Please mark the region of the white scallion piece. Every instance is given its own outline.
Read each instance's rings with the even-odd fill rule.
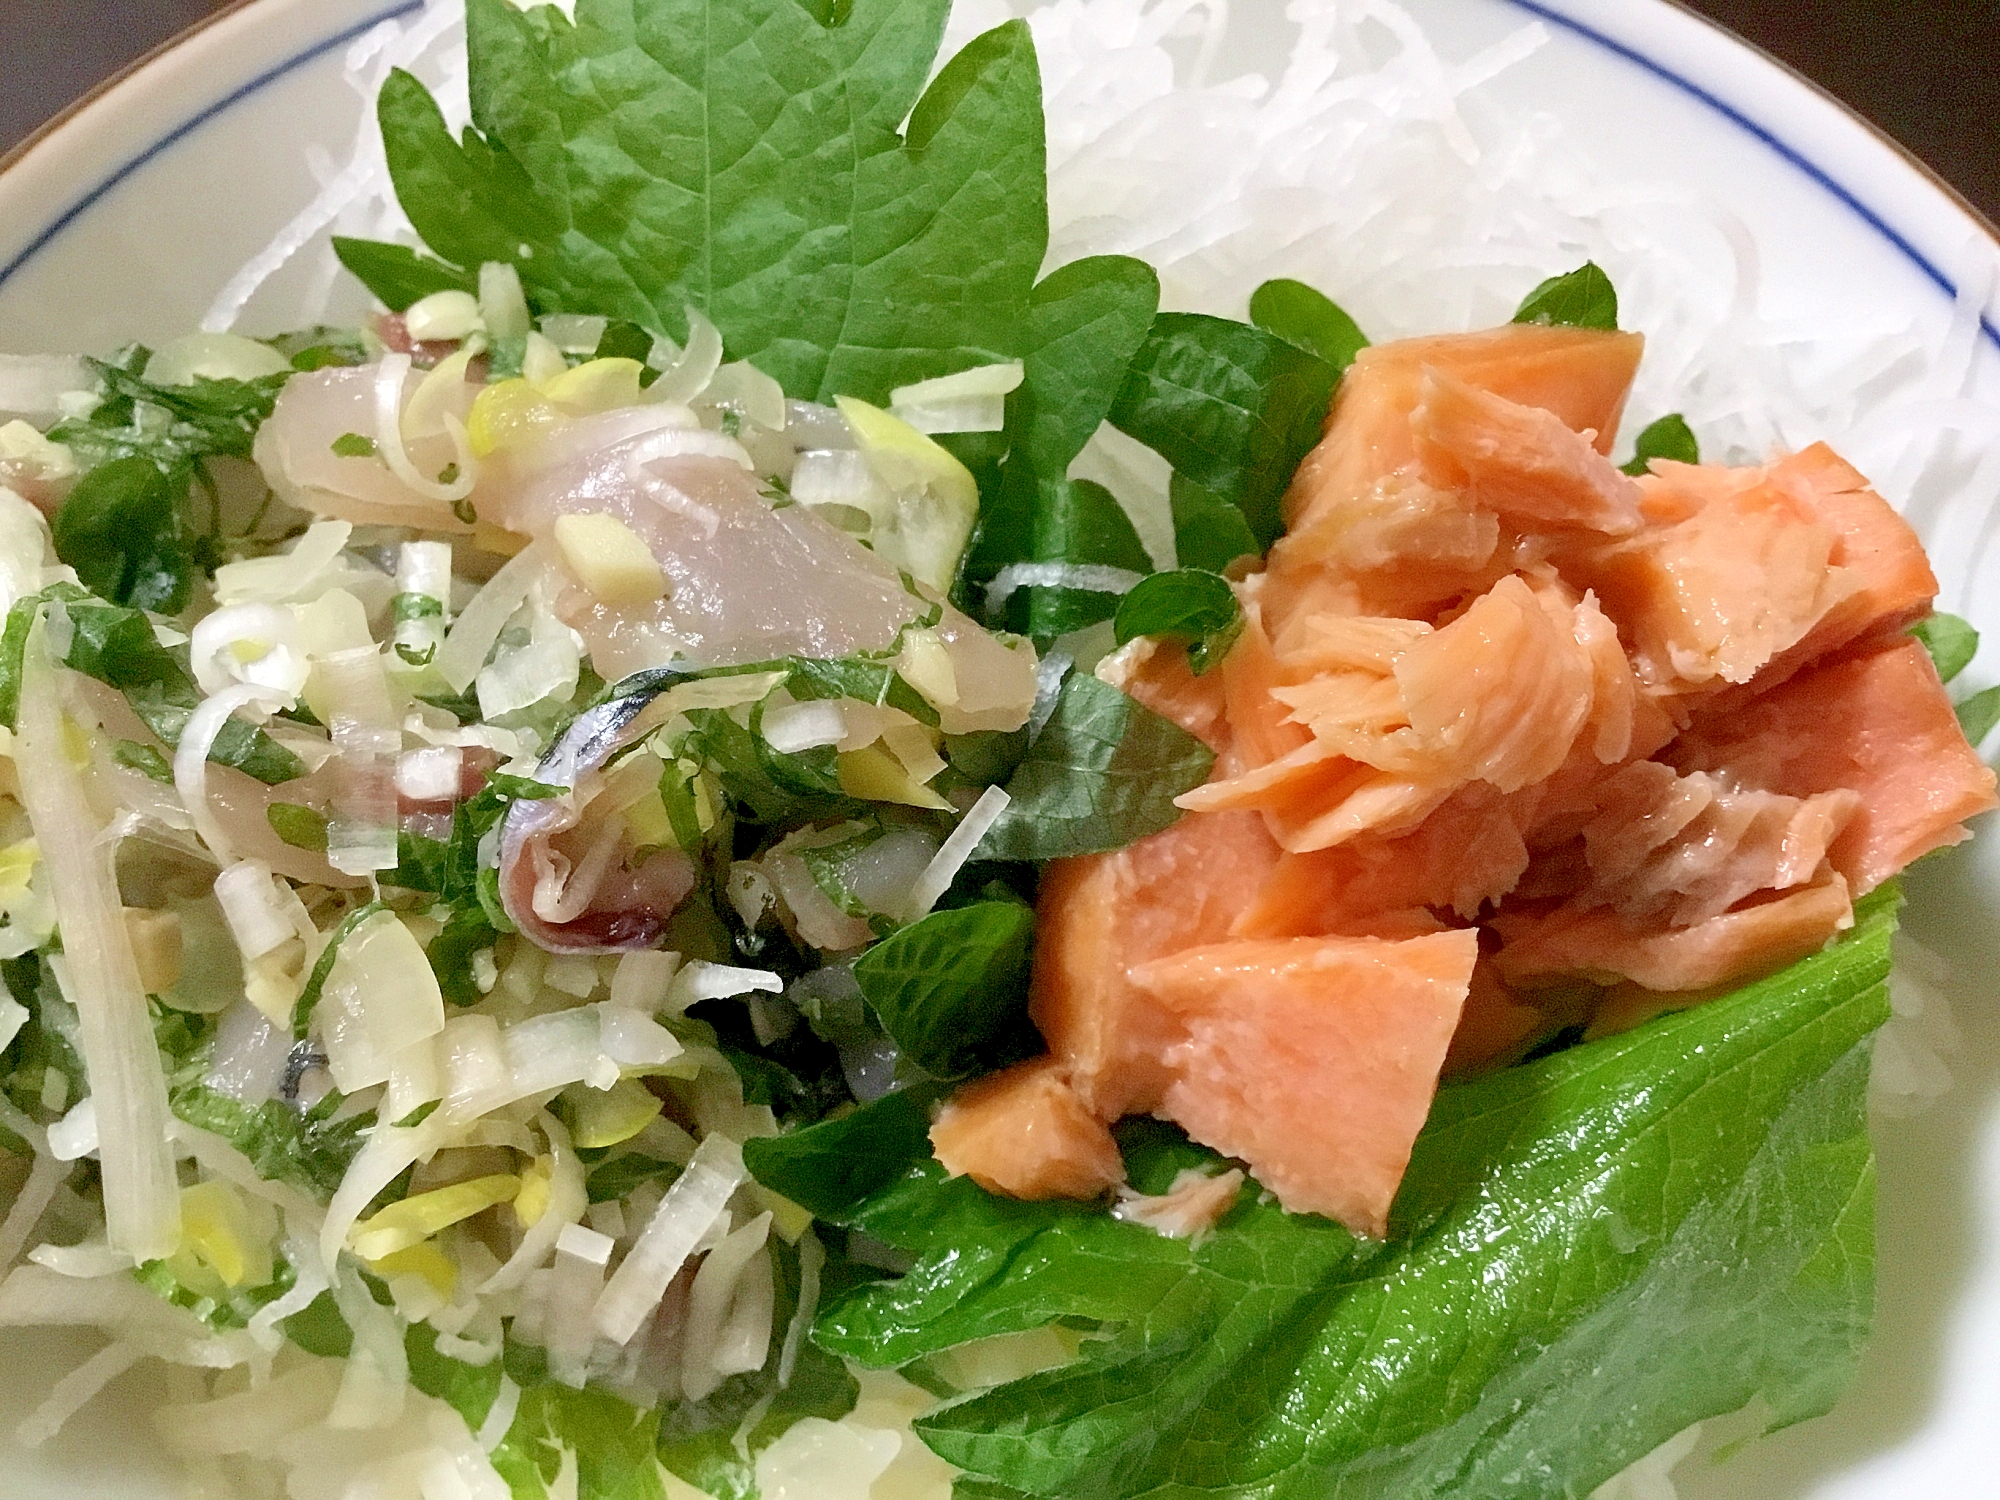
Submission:
[[[676,1178],[630,1252],[607,1283],[593,1310],[592,1321],[598,1333],[620,1345],[627,1344],[660,1302],[668,1286],[703,1237],[727,1209],[728,1200],[748,1177],[737,1142],[715,1133],[703,1140],[685,1171]]]
[[[501,567],[464,608],[450,630],[432,665],[454,692],[462,693],[472,684],[509,619],[527,599],[532,586],[550,564],[546,544],[532,543]]]
[[[648,402],[687,404],[703,393],[722,364],[723,342],[718,329],[707,317],[691,307],[686,310],[689,327],[688,342],[645,393]],[[653,363],[662,351],[656,344]]]
[[[63,1117],[49,1126],[47,1134],[49,1152],[60,1162],[74,1162],[100,1149],[96,1106],[94,1096],[87,1096],[70,1107]]]
[[[518,1288],[546,1264],[566,1227],[577,1224],[589,1206],[583,1167],[573,1149],[568,1131],[546,1110],[536,1118],[548,1144],[551,1163],[548,1201],[540,1218],[527,1229],[512,1256],[475,1289],[481,1297]],[[590,1308],[586,1305],[580,1316],[587,1326]]]
[[[986,789],[966,813],[911,888],[902,917],[905,922],[913,922],[926,915],[947,889],[1010,802],[1009,794],[997,784]]]
[[[221,866],[233,861],[233,846],[209,804],[207,789],[208,758],[215,742],[237,709],[254,708],[268,712],[292,706],[293,697],[257,684],[247,683],[225,689],[207,698],[193,711],[182,731],[172,760],[175,788],[198,834]],[[58,895],[58,906],[68,924],[70,907]]]
[[[104,1202],[109,1243],[142,1261],[165,1257],[177,1248],[180,1236],[179,1193],[168,1137],[170,1122],[166,1082],[123,911],[115,867],[115,843],[101,839],[79,768],[68,753],[58,670],[38,625],[25,646],[20,689],[15,763],[21,797],[40,847],[54,902],[62,917],[67,997],[78,1011],[80,1048],[97,1104]]]
[[[1005,399],[1024,379],[1024,366],[1019,361],[979,367],[892,390],[890,410],[893,415],[922,433],[999,431],[1005,426]]]
[[[590,1352],[597,1338],[590,1314],[603,1289],[605,1274],[615,1242],[607,1236],[575,1223],[565,1226],[556,1241],[545,1311],[545,1345],[552,1375],[563,1384],[581,1390],[587,1376]]]
[[[696,959],[684,965],[675,976],[669,988],[668,1009],[677,1013],[702,1000],[728,998],[755,992],[782,993],[784,986],[781,977],[770,971],[717,964]]]
[[[478,311],[486,331],[492,339],[524,338],[531,329],[530,313],[519,274],[512,264],[505,262],[485,262],[480,268],[478,280]]]
[[[667,1000],[670,983],[682,963],[679,953],[651,950],[637,950],[622,954],[613,972],[607,1004],[612,1007],[635,1010],[648,1015],[656,1013]]]
[[[768,1348],[772,1310],[771,1266],[764,1252],[773,1216],[768,1210],[728,1234],[704,1258],[691,1286],[683,1343],[681,1379],[686,1399],[698,1401],[712,1393],[727,1375],[761,1367]],[[763,1325],[753,1364],[743,1364],[749,1332],[753,1332],[760,1301]],[[730,1329],[739,1301],[746,1305],[748,1328]],[[753,1268],[762,1260],[761,1286]]]
[[[795,754],[809,749],[839,744],[848,736],[847,722],[839,702],[827,698],[779,706],[769,710],[762,716],[761,733],[774,750],[782,754]]]
[[[410,355],[394,353],[385,355],[378,366],[375,389],[376,405],[375,439],[378,453],[397,479],[416,494],[448,505],[470,496],[477,479],[477,462],[472,454],[462,426],[447,416],[444,426],[452,438],[457,457],[457,473],[449,483],[419,473],[408,455],[402,432],[403,393],[411,368]]]
[[[344,772],[328,828],[327,863],[344,874],[363,875],[393,867],[398,863],[397,834],[398,820],[394,773],[402,744],[401,727],[391,702],[381,657],[372,647],[357,647],[332,653],[316,662],[317,683],[329,710],[328,729]]]
[[[241,560],[221,565],[214,576],[217,601],[226,606],[253,603],[280,604],[303,599],[318,579],[332,568],[352,535],[352,524],[343,520],[315,521],[289,549],[269,556]]]

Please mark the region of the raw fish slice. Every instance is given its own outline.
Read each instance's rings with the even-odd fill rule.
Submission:
[[[1362,1234],[1386,1237],[1389,1209],[1434,1096],[1440,1068],[1460,1017],[1477,954],[1477,935],[1467,929],[1393,941],[1371,938],[1311,938],[1223,943],[1164,958],[1135,970],[1132,979],[1180,1019],[1188,1037],[1168,1055],[1174,1077],[1159,1111],[1206,1145],[1241,1159],[1288,1211],[1326,1214]]]
[[[1427,483],[1462,494],[1466,505],[1495,513],[1523,529],[1576,528],[1613,536],[1626,536],[1640,529],[1639,489],[1593,445],[1594,434],[1577,433],[1550,411],[1512,401],[1434,368],[1424,371],[1412,420],[1419,469]]]
[[[941,1110],[929,1135],[937,1158],[952,1176],[968,1175],[990,1191],[1024,1199],[1091,1198],[1124,1180],[1124,1165],[1107,1125],[1084,1106],[1054,1058],[1041,1058],[963,1086]]]
[[[1908,640],[1884,650],[1811,668],[1745,704],[1702,714],[1665,757],[1679,770],[1718,772],[1741,784],[1802,798],[1846,788],[1859,794],[1859,806],[1829,849],[1829,859],[1857,893],[1866,893],[1924,854],[1967,838],[1964,821],[1996,806],[1994,773],[1968,744],[1922,644]]]
[[[1510,986],[1531,986],[1582,976],[1608,982],[1626,978],[1651,990],[1682,991],[1738,983],[1775,970],[1816,951],[1853,921],[1848,883],[1835,872],[1820,883],[1712,917],[1688,927],[1632,926],[1608,908],[1581,910],[1569,905],[1547,914],[1503,913],[1490,924],[1503,940],[1494,962],[1498,973]]]

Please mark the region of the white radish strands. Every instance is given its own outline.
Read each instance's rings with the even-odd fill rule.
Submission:
[[[699,1401],[714,1391],[726,1375],[760,1367],[768,1346],[772,1305],[769,1258],[764,1258],[761,1287],[750,1269],[764,1251],[773,1216],[768,1210],[730,1233],[704,1257],[691,1288],[682,1357],[682,1385],[687,1399]],[[733,1304],[741,1296],[750,1312],[741,1338],[725,1338],[726,1323],[733,1323]],[[743,1348],[754,1330],[761,1289],[762,1337],[755,1343],[755,1363],[744,1364]]]
[[[180,1241],[179,1199],[168,1135],[170,1120],[165,1079],[119,895],[113,843],[101,840],[79,769],[67,755],[58,669],[39,626],[32,630],[23,656],[15,763],[23,803],[39,842],[53,897],[62,917],[67,977],[66,996],[78,1010],[80,1047],[97,1104],[107,1233],[110,1244],[143,1261],[170,1255]]]
[[[589,1204],[583,1168],[572,1147],[568,1131],[545,1110],[536,1119],[548,1143],[551,1165],[548,1201],[540,1218],[526,1230],[512,1257],[476,1288],[481,1296],[518,1288],[545,1263],[568,1229],[578,1223]],[[588,1327],[589,1303],[579,1313],[580,1320]]]
[[[996,823],[1011,801],[1009,794],[998,785],[986,789],[966,813],[911,888],[902,919],[911,923],[926,914],[950,886],[957,873],[972,856],[990,828]]]
[[[463,693],[474,681],[508,620],[528,598],[531,587],[550,562],[546,544],[535,542],[504,564],[469,603],[452,626],[432,665],[454,692]]]

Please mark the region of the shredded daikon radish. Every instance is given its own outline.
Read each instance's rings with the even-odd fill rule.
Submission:
[[[190,715],[175,749],[173,764],[175,788],[199,835],[220,865],[232,863],[235,849],[215,815],[208,797],[208,758],[215,741],[238,709],[254,708],[269,712],[289,708],[295,700],[291,695],[252,682],[225,688],[204,700]],[[70,918],[68,903],[57,897],[67,926]]]
[[[270,556],[240,560],[219,566],[214,576],[217,602],[226,606],[254,603],[279,604],[300,600],[313,591],[313,586],[331,572],[352,534],[352,523],[340,520],[315,521],[288,550]]]
[[[92,1279],[130,1272],[134,1264],[130,1256],[103,1243],[87,1241],[78,1245],[66,1246],[45,1243],[30,1251],[27,1258],[30,1263],[43,1266],[61,1275],[77,1279]]]
[[[704,1139],[687,1168],[676,1178],[630,1252],[608,1282],[593,1311],[593,1323],[599,1333],[619,1345],[627,1344],[659,1303],[668,1286],[701,1239],[727,1209],[728,1200],[747,1178],[738,1144],[717,1133]]]
[[[258,1310],[248,1320],[247,1331],[263,1347],[274,1350],[285,1342],[277,1324],[310,1306],[321,1292],[328,1290],[329,1280],[310,1242],[299,1238],[288,1238],[284,1248],[285,1258],[293,1268],[295,1279],[292,1287],[279,1297]]]
[[[1049,562],[1013,563],[999,570],[987,586],[985,595],[988,618],[999,618],[1012,594],[1022,587],[1058,587],[1087,592],[1121,595],[1131,590],[1141,579],[1141,575],[1128,569],[1102,565]]]
[[[770,971],[723,965],[695,959],[682,966],[671,982],[667,1003],[670,1010],[681,1011],[702,1000],[729,998],[757,991],[780,994],[784,988],[782,978]]]
[[[144,1354],[130,1345],[114,1342],[57,1381],[47,1398],[15,1428],[15,1436],[26,1447],[36,1447],[56,1433],[69,1418],[115,1378],[134,1365]]]
[[[172,1363],[218,1369],[244,1365],[259,1351],[243,1331],[216,1334],[192,1312],[166,1301],[125,1272],[89,1281],[64,1277],[40,1265],[18,1265],[0,1284],[0,1327],[90,1327]]]
[[[26,644],[21,675],[15,764],[21,799],[36,834],[56,907],[62,913],[67,999],[78,1009],[80,1048],[97,1103],[108,1242],[143,1261],[171,1254],[179,1242],[179,1200],[168,1136],[170,1118],[166,1082],[118,891],[114,846],[100,839],[79,768],[68,755],[57,668],[38,625]]]
[[[98,1149],[99,1143],[95,1097],[86,1097],[72,1106],[63,1118],[48,1126],[47,1137],[49,1153],[59,1161],[67,1163],[76,1161]]]
[[[901,920],[912,922],[927,914],[951,884],[964,864],[972,857],[980,842],[1005,810],[1011,799],[1004,789],[996,785],[986,789],[968,810],[911,888]]]
[[[454,692],[463,693],[475,680],[509,619],[527,599],[534,583],[550,564],[546,544],[533,543],[503,565],[465,607],[451,627],[432,665]]]

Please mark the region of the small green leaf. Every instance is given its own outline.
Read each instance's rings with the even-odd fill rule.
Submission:
[[[444,925],[425,947],[426,956],[438,981],[444,999],[455,1006],[469,1006],[477,1003],[483,997],[472,971],[472,960],[481,950],[490,950],[500,937],[477,900],[454,906]]]
[[[1190,665],[1199,676],[1224,655],[1240,630],[1243,615],[1227,580],[1214,573],[1186,567],[1175,572],[1156,574],[1144,580],[1122,599],[1114,621],[1115,637],[1120,646],[1139,636],[1174,637],[1189,643]]]
[[[1215,754],[1195,737],[1089,674],[1075,673],[1064,682],[1049,720],[1005,786],[1012,800],[980,845],[979,858],[1035,861],[1116,849],[1173,824],[1182,815],[1172,799],[1206,781]]]
[[[1616,331],[1618,324],[1618,305],[1616,291],[1606,273],[1593,262],[1587,262],[1577,270],[1545,280],[1525,298],[1511,321],[1523,324],[1548,324]]]
[[[330,446],[333,454],[342,457],[366,458],[375,456],[378,450],[374,439],[356,432],[347,432],[334,439]]]
[[[823,1218],[838,1223],[901,1176],[911,1164],[929,1156],[930,1107],[941,1092],[930,1085],[896,1091],[837,1117],[775,1137],[749,1139],[744,1144],[744,1161],[758,1182]]]
[[[1110,491],[1093,481],[1078,479],[1035,480],[1026,467],[1008,467],[1007,488],[1024,481],[1034,484],[1034,496],[1027,506],[1031,517],[1028,562],[1112,568],[1142,575],[1151,571],[1151,560],[1124,509]],[[998,612],[1008,629],[1043,642],[1114,616],[1118,602],[1117,593],[1059,585],[1032,584],[1016,589],[996,606],[989,592],[989,616]]]
[[[1978,650],[1979,634],[1968,622],[1953,614],[1935,612],[1911,627],[1910,634],[1922,642],[1930,656],[1942,682],[1950,683],[1972,662]]]
[[[398,314],[428,295],[447,290],[477,291],[476,276],[401,245],[339,236],[333,237],[332,246],[340,262],[385,306]]]
[[[1220,574],[1240,557],[1257,555],[1260,550],[1241,511],[1216,494],[1175,473],[1170,478],[1170,499],[1178,564]]]
[[[1339,370],[1322,358],[1258,327],[1198,314],[1161,313],[1139,351],[1109,416],[1113,423],[1166,458],[1177,472],[1240,508],[1260,546],[1268,546],[1282,528],[1278,503],[1300,461],[1318,440]]]
[[[1994,685],[1961,701],[1956,708],[1957,717],[1967,740],[1977,748],[2000,722],[2000,687]]]
[[[164,755],[151,746],[128,740],[119,740],[114,747],[114,758],[117,763],[138,771],[156,781],[172,785],[174,777],[171,764]]]
[[[867,949],[854,965],[854,978],[891,1039],[918,1066],[935,1078],[952,1079],[998,1068],[1038,1051],[1038,1038],[1026,1016],[1026,993],[1034,920],[1032,908],[1012,901],[989,901],[932,913]]]
[[[336,1090],[309,1111],[273,1098],[253,1107],[197,1082],[173,1089],[170,1099],[174,1114],[190,1124],[223,1137],[249,1158],[263,1177],[296,1185],[324,1201],[332,1196],[376,1121],[371,1110],[336,1121],[331,1118],[342,1099]]]
[[[1249,310],[1252,323],[1320,357],[1337,370],[1344,371],[1361,350],[1369,346],[1369,340],[1351,317],[1327,296],[1301,281],[1281,278],[1264,282],[1251,296]]]
[[[117,604],[167,613],[177,613],[188,602],[196,569],[194,555],[184,531],[181,510],[190,479],[185,469],[172,478],[149,458],[136,456],[113,460],[89,471],[75,485],[54,517],[52,529],[57,556],[74,568],[83,586]]]
[[[324,854],[328,846],[328,818],[312,807],[275,801],[267,805],[267,821],[282,842],[292,847]]]
[[[1636,477],[1649,473],[1650,462],[1656,458],[1691,464],[1700,463],[1699,445],[1695,435],[1683,416],[1678,413],[1671,413],[1656,420],[1640,432],[1635,441],[1635,455],[1623,468],[1624,473]]]

